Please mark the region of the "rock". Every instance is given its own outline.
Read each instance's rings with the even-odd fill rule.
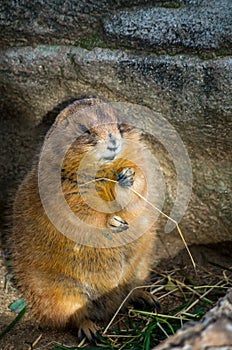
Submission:
[[[81,43],[86,46],[86,38],[89,36],[88,40],[98,42],[101,36],[101,21],[102,17],[123,6],[130,6],[149,3],[149,0],[119,0],[115,1],[111,0],[107,1],[105,0],[98,2],[90,0],[82,0],[78,1],[66,0],[65,2],[60,0],[40,0],[35,3],[27,1],[1,0],[1,22],[0,26],[1,32],[1,44],[6,46],[13,45],[22,46],[40,44],[74,44]]]
[[[105,34],[110,43],[114,42],[118,45],[123,45],[130,48],[135,48],[139,50],[151,50],[156,52],[162,50],[165,52],[185,52],[188,50],[217,50],[231,47],[232,41],[232,19],[231,15],[232,7],[232,2],[229,0],[216,0],[208,2],[207,0],[201,1],[188,1],[186,6],[181,5],[177,8],[155,7],[151,6],[144,8],[143,6],[132,9],[118,11],[114,14],[103,20]]]
[[[6,108],[12,109],[12,103],[7,103],[9,95],[14,97],[17,108],[22,109],[22,115],[35,121],[41,120],[45,113],[56,106],[60,102],[69,98],[73,98],[81,94],[92,93],[97,93],[146,105],[157,111],[162,112],[176,124],[183,122],[197,122],[209,118],[210,114],[219,114],[226,118],[231,112],[230,96],[231,86],[231,69],[232,61],[230,57],[205,60],[186,55],[180,55],[172,57],[166,55],[160,56],[153,54],[142,55],[135,53],[125,52],[121,50],[110,50],[97,48],[91,51],[79,48],[60,46],[39,46],[35,48],[27,47],[21,48],[5,49],[1,50],[1,80],[3,87],[3,93],[2,100],[7,104]],[[217,116],[207,120],[216,125]],[[35,107],[32,115],[31,111],[31,105]]]
[[[232,290],[230,290],[224,298],[220,299],[217,305],[206,314],[200,322],[187,324],[174,335],[153,349],[158,350],[170,350],[172,349],[179,350],[231,350],[232,348]]]

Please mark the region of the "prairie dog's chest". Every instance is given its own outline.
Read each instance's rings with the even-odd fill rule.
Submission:
[[[133,255],[131,249],[125,249],[123,246],[122,249],[116,248],[98,248],[84,247],[74,243],[72,249],[69,249],[65,252],[66,258],[64,257],[65,264],[72,266],[72,270],[77,272],[78,276],[80,273],[86,276],[93,276],[96,281],[99,279],[108,279],[117,281],[117,284],[123,277],[125,272],[131,264],[133,259]]]

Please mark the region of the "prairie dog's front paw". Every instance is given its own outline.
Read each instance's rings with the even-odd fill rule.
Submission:
[[[115,215],[113,215],[108,218],[107,226],[113,231],[111,232],[118,233],[127,230],[129,226],[128,225],[128,224],[124,219],[119,216]]]
[[[119,174],[117,179],[118,183],[121,187],[130,187],[132,186],[134,182],[134,178],[135,172],[133,168],[124,168]]]

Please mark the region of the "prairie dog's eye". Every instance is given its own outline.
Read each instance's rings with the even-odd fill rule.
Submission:
[[[84,124],[80,124],[80,122],[78,125],[80,129],[83,133],[88,134],[89,134],[90,136],[91,132]]]

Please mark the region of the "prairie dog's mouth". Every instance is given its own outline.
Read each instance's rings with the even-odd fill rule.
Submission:
[[[121,145],[117,146],[119,147],[109,148],[107,146],[107,148],[103,154],[102,153],[101,159],[104,160],[106,161],[104,162],[109,162],[115,159],[118,154],[120,153],[121,149]]]

